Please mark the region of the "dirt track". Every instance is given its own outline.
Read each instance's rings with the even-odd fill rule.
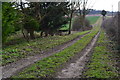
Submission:
[[[46,51],[45,50],[42,54],[38,54],[34,56],[30,56],[26,58],[22,59],[18,61],[7,65],[2,67],[2,78],[8,78],[13,75],[17,73],[23,69],[38,61],[42,59],[50,56],[56,53],[61,51],[66,48],[70,46],[80,39],[81,38],[85,36],[85,35],[89,33],[86,33],[86,34],[79,36],[76,38],[63,44],[56,47],[52,49],[50,49]]]
[[[67,65],[63,66],[65,67],[59,71],[58,72],[55,76],[57,77],[55,78],[81,78],[81,76],[86,64],[90,57],[91,53],[92,50],[99,36],[100,32],[97,33],[97,34],[87,46],[79,53],[72,59],[74,60],[70,60],[67,64],[66,62]]]

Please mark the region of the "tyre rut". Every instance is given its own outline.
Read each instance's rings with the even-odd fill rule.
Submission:
[[[83,72],[87,62],[89,60],[91,53],[92,49],[93,49],[96,42],[99,36],[100,32],[98,32],[96,36],[95,34],[95,36],[91,41],[81,52],[74,56],[71,60],[66,63],[64,68],[59,71],[58,72],[55,76],[57,78],[81,78],[82,72]]]

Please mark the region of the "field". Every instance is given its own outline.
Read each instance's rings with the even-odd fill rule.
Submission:
[[[86,19],[88,19],[90,22],[90,24],[95,24],[97,20],[98,20],[100,16],[87,16]],[[69,24],[65,24],[67,25],[63,25],[65,26],[59,30],[68,30],[69,28]],[[72,22],[74,20],[73,18]]]
[[[85,17],[90,21],[90,24],[93,24],[97,21],[100,16],[89,16]]]

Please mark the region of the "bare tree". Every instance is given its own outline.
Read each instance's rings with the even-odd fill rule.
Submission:
[[[69,30],[68,34],[71,34],[71,32],[72,20],[74,10],[74,6],[75,2],[73,2],[72,4],[71,2],[70,11],[70,21],[69,26]]]
[[[86,9],[88,2],[88,0],[70,0],[71,5],[70,8],[70,17],[69,30],[68,34],[71,34],[71,30],[72,22],[73,14],[75,10],[79,10],[79,15],[83,17],[83,25],[81,29],[84,30],[85,22],[85,17],[87,13],[87,7]]]

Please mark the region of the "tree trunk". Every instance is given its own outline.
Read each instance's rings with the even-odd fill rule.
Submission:
[[[79,6],[79,11],[80,17],[82,15],[80,7]]]
[[[118,24],[117,37],[118,39],[117,40],[118,52],[119,54],[120,52],[120,22],[119,24],[120,20],[120,16],[119,18],[120,14],[119,12],[118,19]]]
[[[34,30],[30,30],[29,33],[30,31],[30,37],[31,39],[35,39],[34,32]]]
[[[84,3],[83,14],[83,24],[82,29],[84,32],[84,28],[86,24],[85,22],[86,10],[85,5]]]
[[[54,34],[52,30],[49,34],[52,36],[54,36]]]
[[[69,26],[69,30],[68,34],[71,34],[71,30],[72,22],[73,11],[72,9],[70,16],[70,21]]]
[[[23,28],[21,30],[24,38],[28,41],[26,42],[29,42],[28,36],[27,38],[24,33]]]
[[[45,31],[45,37],[49,36],[48,35],[48,31]]]
[[[43,34],[43,31],[41,31],[40,35],[42,38]]]

